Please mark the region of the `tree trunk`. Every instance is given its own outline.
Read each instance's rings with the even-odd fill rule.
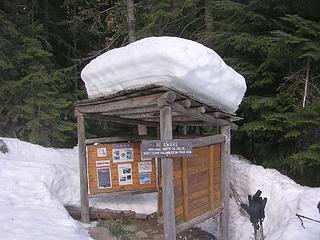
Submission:
[[[212,12],[211,12],[213,1],[211,0],[205,0],[205,22],[206,30],[207,32],[211,32],[212,31],[213,19]]]
[[[135,35],[135,25],[134,6],[134,0],[126,0],[127,12],[128,31],[128,40],[130,44],[136,40]],[[147,135],[147,126],[143,125],[138,125],[138,134],[141,135]]]
[[[127,9],[127,13],[128,31],[128,35],[129,43],[131,43],[135,41],[136,39],[134,35],[135,33],[135,24],[134,7],[134,0],[126,0]]]
[[[303,100],[302,107],[304,108],[306,107],[306,103],[308,91],[309,76],[310,74],[310,57],[308,57],[307,62],[306,76],[305,83],[304,91]]]

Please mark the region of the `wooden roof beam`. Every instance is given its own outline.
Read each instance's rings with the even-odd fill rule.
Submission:
[[[113,110],[113,111],[104,112],[103,115],[128,115],[145,114],[158,114],[159,116],[159,108],[157,105],[155,106],[137,107],[128,109]]]
[[[138,124],[145,125],[151,127],[158,127],[159,125],[159,123],[155,122],[149,122],[142,120],[135,119],[131,119],[123,118],[115,116],[110,116],[98,114],[86,114],[85,117],[89,119],[101,120],[109,122],[119,123],[133,125],[140,125]]]
[[[208,114],[204,113],[202,113],[196,110],[191,108],[187,109],[182,105],[178,103],[172,103],[170,105],[174,111],[178,112],[186,116],[187,116],[215,125],[222,126],[226,126],[230,125],[232,129],[237,129],[237,125],[233,123],[229,122],[225,120],[216,118]]]
[[[77,106],[76,105],[76,110],[80,112],[85,114],[92,113],[99,113],[108,112],[127,109],[157,106],[158,100],[164,94],[160,93],[156,93],[158,94],[154,94],[146,96],[141,96],[133,98],[129,98],[117,101],[109,102],[97,102],[91,105]]]

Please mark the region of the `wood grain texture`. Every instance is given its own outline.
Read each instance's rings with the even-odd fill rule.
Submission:
[[[80,113],[78,114],[77,115],[77,126],[78,140],[79,162],[80,184],[80,188],[81,210],[81,221],[86,223],[90,222],[89,207],[88,188],[87,167],[86,155],[85,136],[85,122],[84,115]]]
[[[193,155],[190,157],[174,158],[173,162],[174,178],[174,192],[175,219],[178,226],[177,231],[183,226],[184,229],[187,226],[193,226],[192,223],[197,222],[201,219],[204,219],[214,211],[215,215],[221,212],[222,201],[221,200],[221,143],[208,146],[209,145],[193,148]],[[222,141],[219,136],[219,141]]]
[[[162,174],[162,187],[163,203],[162,201],[163,209],[164,236],[165,240],[176,240],[175,216],[174,195],[174,186],[173,163],[173,158],[161,158]],[[161,140],[168,140],[172,139],[172,114],[171,107],[165,105],[160,108],[160,130]]]
[[[221,225],[221,238],[222,240],[229,239],[229,234],[230,230],[229,229],[230,225],[229,221],[230,215],[230,208],[229,204],[230,198],[230,173],[231,175],[230,168],[230,142],[231,138],[230,131],[230,126],[226,126],[221,128],[221,134],[225,135],[226,140],[224,144],[222,146],[222,152],[221,171],[221,175],[222,193],[221,195],[223,203],[223,209],[220,227]]]

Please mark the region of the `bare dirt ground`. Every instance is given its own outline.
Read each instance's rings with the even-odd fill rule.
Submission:
[[[163,232],[162,225],[158,224],[154,218],[149,220],[130,220],[129,222],[121,223],[119,222],[114,224],[111,220],[100,222],[97,227],[91,228],[89,230],[91,237],[96,240],[141,240],[139,239],[148,240],[163,240]],[[214,236],[198,228],[192,228],[177,235],[177,240],[217,240]]]

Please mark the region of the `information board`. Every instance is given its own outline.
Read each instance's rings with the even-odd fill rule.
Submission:
[[[192,144],[191,140],[185,139],[174,139],[172,140],[143,140],[141,146],[142,159],[143,158],[168,157],[188,157],[192,156]]]
[[[140,142],[132,143],[120,142],[122,143],[111,143],[87,145],[88,178],[89,188],[89,197],[98,194],[127,191],[135,192],[133,191],[144,192],[157,191],[156,178],[156,171],[155,160],[152,158],[141,159]]]

